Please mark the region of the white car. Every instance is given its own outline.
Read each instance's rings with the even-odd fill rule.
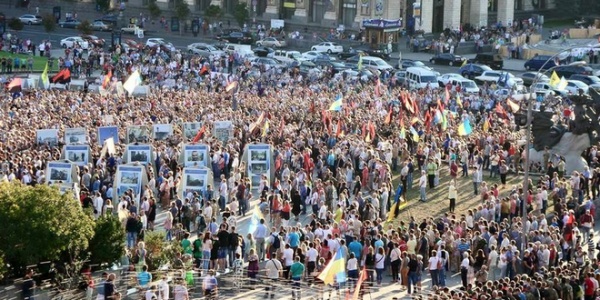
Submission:
[[[73,48],[75,44],[79,44],[80,45],[82,49],[87,50],[89,47],[89,43],[85,40],[83,38],[76,36],[78,37],[70,37],[60,40],[60,44],[62,48]]]
[[[583,90],[583,93],[586,94],[589,92],[589,86],[583,82],[578,80],[568,80],[567,82],[567,86],[564,88],[567,90],[572,94],[576,95],[579,94],[579,90]]]
[[[218,49],[212,45],[204,43],[193,43],[187,46],[187,48],[189,53],[192,54],[196,54],[204,57],[208,57],[212,55],[219,57],[226,56],[226,52]]]
[[[318,51],[309,51],[301,54],[301,57],[307,60],[311,61],[319,57],[321,57],[327,54],[322,53]]]
[[[19,19],[23,24],[32,25],[38,25],[42,23],[42,17],[31,14],[26,14],[21,16],[20,15]]]
[[[256,42],[256,45],[259,47],[263,46],[266,47],[277,48],[286,47],[286,41],[282,39],[274,37],[267,37],[263,39]]]
[[[483,82],[493,83],[497,83],[502,80],[504,80],[505,76],[509,76],[507,82],[508,86],[523,86],[523,79],[516,77],[512,74],[507,72],[499,71],[485,71],[479,76],[475,77],[476,82],[485,83]]]
[[[146,42],[146,47],[151,48],[153,48],[161,45],[165,47],[170,51],[174,51],[176,50],[173,44],[169,42],[167,42],[162,38],[149,38]]]
[[[322,43],[315,45],[314,44],[311,48],[312,51],[326,52],[329,54],[336,53],[342,53],[343,51],[343,46],[333,42],[322,42]]]
[[[552,88],[549,84],[549,82],[539,82],[534,85],[530,87],[530,92],[535,93],[541,92],[544,93],[552,92],[555,94],[562,96],[567,96],[569,93],[569,91],[565,89],[566,90],[559,90]]]
[[[455,73],[447,73],[438,77],[438,82],[439,82],[444,85],[445,85],[452,81],[453,80],[459,79],[461,80],[465,79],[461,74]]]

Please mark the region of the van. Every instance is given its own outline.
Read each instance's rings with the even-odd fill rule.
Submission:
[[[503,59],[499,54],[489,53],[478,53],[474,59],[469,60],[470,63],[474,63],[483,64],[488,66],[495,70],[501,70],[503,67]]]
[[[302,61],[301,53],[297,51],[275,50],[275,51],[267,55],[267,57],[271,57],[288,64],[297,61]]]
[[[419,89],[428,87],[433,88],[439,88],[439,84],[437,78],[437,74],[432,71],[417,67],[410,67],[406,69],[405,81],[407,85],[408,85],[409,89]]]
[[[249,45],[230,44],[229,44],[226,44],[224,48],[223,47],[223,51],[227,52],[228,54],[232,54],[236,52],[249,51],[251,51],[251,46]]]
[[[381,58],[372,56],[362,56],[362,66],[364,67],[368,67],[382,71],[387,70],[391,72],[394,68]]]
[[[465,93],[470,94],[477,94],[481,91],[480,90],[479,88],[473,80],[465,79],[455,79],[451,80],[452,87],[460,87],[460,90]]]

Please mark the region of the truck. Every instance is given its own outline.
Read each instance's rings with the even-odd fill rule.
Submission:
[[[224,51],[229,54],[233,54],[235,52],[252,52],[251,47],[251,45],[230,44],[229,44],[227,44],[223,47],[223,51]]]
[[[145,30],[134,24],[130,24],[126,27],[121,28],[121,32],[123,33],[134,34],[138,34],[141,32],[143,34]]]

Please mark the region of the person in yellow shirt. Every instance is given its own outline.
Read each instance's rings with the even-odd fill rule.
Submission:
[[[341,205],[338,204],[335,212],[334,217],[335,222],[339,224],[343,216],[343,210],[341,206]]]

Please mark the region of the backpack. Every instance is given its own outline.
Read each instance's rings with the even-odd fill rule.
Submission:
[[[280,247],[280,240],[279,236],[277,236],[273,235],[273,242],[272,247],[275,249],[279,249]]]

